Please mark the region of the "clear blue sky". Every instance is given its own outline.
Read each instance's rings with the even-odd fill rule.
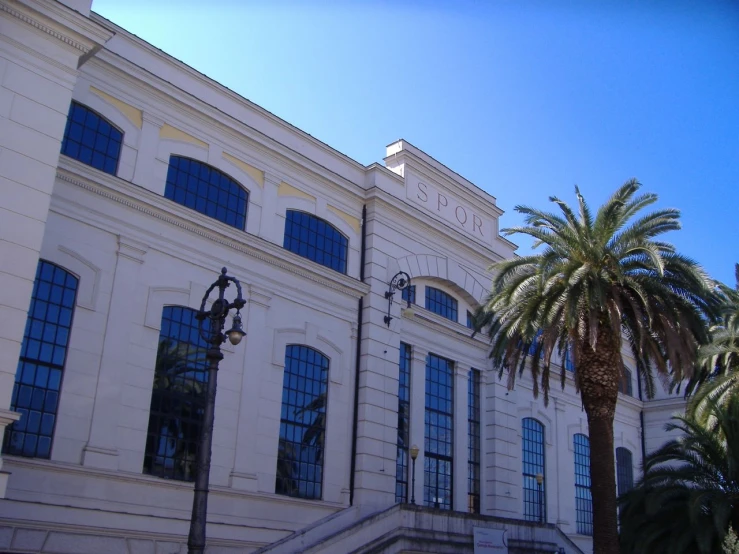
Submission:
[[[573,202],[575,183],[595,207],[626,179],[635,177],[660,197],[659,205],[680,208],[684,229],[666,236],[681,252],[699,261],[711,275],[733,286],[733,267],[739,256],[739,3],[727,1],[611,1],[434,2],[422,0],[307,1],[189,0],[94,0],[92,9],[363,164],[382,160],[386,144],[403,137],[495,196],[505,213],[501,226],[513,226],[521,222],[513,207],[522,203],[546,208],[551,194]],[[528,251],[527,243],[515,235],[521,254]]]

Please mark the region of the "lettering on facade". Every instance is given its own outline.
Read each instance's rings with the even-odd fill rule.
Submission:
[[[411,181],[411,185],[408,187],[407,194],[410,200],[441,217],[448,222],[477,238],[492,244],[494,225],[492,220],[477,213],[469,206],[463,204],[456,199],[436,189],[432,186],[421,181]]]

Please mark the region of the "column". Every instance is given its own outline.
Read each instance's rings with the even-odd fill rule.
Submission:
[[[257,472],[261,457],[254,446],[257,442],[257,425],[259,414],[259,403],[265,400],[260,398],[260,391],[271,383],[273,387],[282,386],[267,379],[274,371],[271,362],[272,347],[271,349],[272,333],[267,326],[267,317],[272,297],[271,292],[254,286],[249,286],[248,316],[245,327],[246,333],[246,360],[243,372],[237,430],[234,465],[231,474],[231,486],[236,489],[254,491],[258,490]],[[278,402],[280,397],[279,393],[269,395]],[[273,411],[279,416],[280,407]]]
[[[416,463],[416,473],[415,494],[416,504],[424,505],[424,496],[423,489],[424,485],[425,435],[425,401],[426,379],[426,360],[428,352],[420,347],[412,346],[411,379],[410,428],[410,444],[418,446],[419,451]],[[409,501],[412,495],[409,487]]]
[[[126,371],[128,349],[134,318],[131,299],[135,297],[140,267],[143,263],[148,246],[120,235],[109,310],[107,316],[104,342],[94,404],[89,440],[83,451],[83,465],[113,470],[118,470],[117,450],[118,428],[120,418],[120,407],[122,379]]]
[[[17,419],[16,414],[9,409],[19,355],[50,203],[71,94],[77,78],[77,66],[80,58],[109,39],[113,34],[84,15],[55,2],[46,2],[49,12],[63,15],[54,21],[53,29],[39,12],[19,2],[3,3],[4,9],[0,11],[0,51],[0,197],[0,339],[0,436],[4,435],[5,427]],[[0,498],[4,497],[7,480],[0,457]],[[85,0],[77,0],[76,4],[85,4]]]
[[[468,407],[468,385],[470,365],[456,363],[454,371],[454,424],[453,498],[453,510],[467,512],[468,508],[467,498],[468,492]]]

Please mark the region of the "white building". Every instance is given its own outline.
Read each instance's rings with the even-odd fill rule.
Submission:
[[[390,143],[384,163],[363,166],[90,11],[89,0],[0,0],[0,437],[5,430],[0,468],[0,552],[113,553],[180,552],[186,540],[191,508],[193,464],[203,398],[202,343],[195,335],[194,311],[222,266],[241,281],[248,304],[242,311],[246,338],[236,348],[226,344],[219,374],[207,534],[211,552],[248,552],[290,536],[271,551],[401,551],[434,539],[450,552],[472,552],[471,526],[508,527],[512,553],[535,541],[568,552],[590,549],[587,423],[574,387],[554,390],[548,407],[533,397],[526,377],[510,392],[489,365],[486,340],[470,337],[467,318],[490,286],[489,263],[512,256],[515,246],[498,235],[499,210],[494,198],[406,141]],[[644,451],[662,444],[664,420],[681,404],[677,398],[641,402],[636,377],[626,376],[616,417],[615,434],[621,487],[636,476]],[[399,270],[411,277],[411,310],[396,292],[388,314],[388,285]],[[409,445],[419,445],[414,491],[410,491]],[[411,500],[429,509],[390,506]]]

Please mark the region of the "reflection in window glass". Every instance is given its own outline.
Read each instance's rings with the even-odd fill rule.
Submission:
[[[78,279],[70,273],[51,263],[41,260],[38,266],[11,398],[10,409],[20,413],[21,418],[6,428],[3,444],[3,453],[49,459],[55,423],[58,403],[78,285]]]
[[[546,494],[544,483],[540,487],[536,479],[537,474],[545,475],[544,426],[534,418],[523,418],[522,423],[522,448],[523,470],[524,514],[525,519],[533,521],[546,521]]]
[[[456,322],[458,321],[458,305],[457,300],[447,293],[438,289],[432,287],[426,286],[425,291],[425,308],[441,316]]]
[[[590,466],[590,447],[588,437],[582,434],[574,434],[574,441],[576,511],[577,533],[584,535],[593,535],[593,511],[591,491]]]
[[[468,375],[468,512],[473,513],[480,514],[480,465],[481,460],[480,441],[480,371],[471,368]]]
[[[401,342],[400,347],[398,405],[398,425],[396,471],[395,502],[403,503],[408,501],[408,489],[409,443],[410,390],[411,346]]]
[[[301,345],[289,345],[286,349],[283,381],[280,432],[277,465],[276,494],[313,499],[320,499],[322,495],[323,464],[326,422],[326,410],[329,364],[328,358],[312,348]]]
[[[283,247],[290,251],[341,273],[346,273],[347,263],[348,239],[329,223],[311,214],[292,210],[286,211],[285,229]]]
[[[427,357],[426,367],[424,469],[424,505],[448,510],[452,509],[453,442],[453,362],[430,353]]]
[[[207,391],[208,375],[206,353],[208,346],[199,334],[195,310],[185,307],[167,306],[163,308],[160,335],[156,360],[143,472],[155,476],[192,482],[195,477],[201,431]]]
[[[213,167],[193,159],[172,155],[170,158],[164,197],[233,227],[243,230],[245,227],[248,193],[240,184],[224,173]]]
[[[116,175],[123,136],[122,132],[112,125],[109,121],[85,106],[76,102],[71,102],[61,150],[61,153],[109,174]]]

